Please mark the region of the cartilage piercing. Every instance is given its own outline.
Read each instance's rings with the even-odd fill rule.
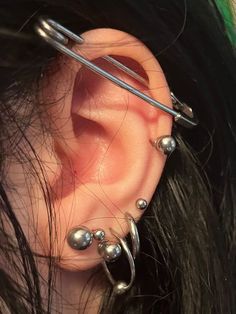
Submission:
[[[40,18],[38,23],[35,27],[36,31],[40,36],[42,38],[60,52],[76,60],[92,71],[100,75],[109,80],[116,85],[135,95],[153,106],[173,116],[175,122],[185,127],[190,128],[197,126],[198,122],[191,108],[186,104],[182,102],[171,92],[172,103],[174,108],[174,110],[168,106],[163,104],[138,90],[115,76],[99,67],[81,55],[71,49],[67,46],[70,40],[78,44],[84,44],[84,39],[80,36],[75,34],[52,19],[46,19]],[[138,74],[112,57],[106,56],[102,58],[119,69],[147,86],[147,82]]]
[[[176,148],[176,143],[175,139],[171,136],[167,135],[168,136],[162,136],[156,139],[153,143],[153,144],[156,149],[160,151],[166,155],[170,155]]]

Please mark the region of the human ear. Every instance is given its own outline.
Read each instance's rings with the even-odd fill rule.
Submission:
[[[166,158],[162,153],[155,150],[151,142],[161,136],[171,134],[172,120],[170,116],[162,111],[151,106],[140,99],[87,69],[68,57],[61,57],[59,70],[43,85],[42,98],[47,103],[53,103],[53,106],[47,106],[48,121],[51,131],[55,154],[59,164],[54,171],[54,176],[50,177],[55,213],[55,226],[57,241],[53,241],[53,255],[60,255],[59,266],[71,270],[76,269],[85,270],[96,266],[101,260],[97,252],[97,246],[96,241],[84,251],[73,250],[68,244],[66,240],[69,230],[82,225],[92,230],[101,229],[105,231],[107,240],[115,240],[109,229],[115,230],[124,238],[128,232],[128,226],[124,217],[126,212],[130,213],[138,222],[143,212],[135,207],[136,199],[143,198],[149,203],[161,177],[165,163]],[[111,29],[97,29],[81,34],[85,41],[82,45],[75,45],[73,49],[107,71],[127,82],[131,85],[164,104],[171,107],[171,95],[163,72],[157,60],[142,42],[127,33]],[[138,82],[105,61],[103,57],[108,55],[113,56],[145,78],[148,82],[148,87]],[[40,226],[47,226],[46,215],[41,215]],[[46,247],[49,247],[49,237],[44,236]]]

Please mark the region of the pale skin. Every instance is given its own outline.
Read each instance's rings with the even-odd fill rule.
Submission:
[[[66,237],[70,229],[80,225],[93,229],[102,228],[106,233],[106,239],[114,240],[109,228],[115,229],[123,238],[129,232],[123,213],[128,212],[138,221],[143,214],[135,206],[136,199],[140,197],[150,201],[162,174],[166,159],[162,153],[155,150],[150,142],[158,137],[171,134],[172,124],[171,116],[147,104],[141,100],[86,69],[76,62],[63,55],[53,66],[58,67],[56,74],[50,75],[46,72],[42,78],[40,96],[42,104],[53,102],[53,105],[45,105],[45,123],[51,131],[43,135],[40,132],[40,122],[36,121],[26,133],[41,160],[47,183],[51,188],[50,194],[54,215],[51,233],[52,239],[50,252],[49,222],[47,209],[38,180],[30,179],[30,189],[25,182],[26,169],[13,160],[10,165],[8,177],[16,185],[16,190],[21,196],[20,200],[14,197],[15,191],[9,194],[16,209],[16,213],[29,240],[32,250],[38,254],[60,256],[56,264],[58,274],[55,288],[65,298],[58,303],[58,299],[53,299],[54,312],[58,311],[67,314],[77,313],[78,309],[76,305],[89,276],[101,263],[101,258],[97,252],[96,242],[85,251],[75,251],[67,244]],[[92,60],[108,55],[125,57],[128,66],[135,66],[140,73],[149,79],[149,88],[144,86],[99,59],[98,64],[155,99],[171,107],[170,91],[164,74],[157,60],[142,42],[126,33],[111,29],[95,29],[82,34],[86,42],[82,45],[75,45],[72,49]],[[100,297],[98,289],[93,294],[86,313],[97,313]],[[46,279],[47,265],[44,258],[39,258],[40,270]],[[33,161],[40,178],[44,181],[37,162]]]

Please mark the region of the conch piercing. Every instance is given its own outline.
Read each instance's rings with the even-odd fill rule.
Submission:
[[[162,136],[156,139],[153,143],[153,145],[156,149],[160,151],[166,155],[170,155],[176,148],[176,143],[175,139],[171,136],[167,136]]]
[[[62,53],[76,60],[92,71],[100,75],[109,80],[116,85],[126,90],[145,101],[151,105],[173,116],[175,122],[185,127],[191,128],[199,124],[192,110],[188,105],[180,101],[171,91],[171,97],[174,110],[168,106],[163,104],[143,93],[117,77],[99,67],[81,55],[69,48],[68,44],[70,40],[78,44],[84,44],[84,39],[80,36],[75,34],[52,19],[48,19],[40,18],[38,24],[34,27],[39,36],[56,49]],[[148,82],[138,74],[112,57],[106,55],[103,59],[110,63],[146,86],[148,86]]]

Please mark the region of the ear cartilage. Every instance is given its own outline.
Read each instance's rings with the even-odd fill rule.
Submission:
[[[39,22],[35,25],[35,29],[39,36],[56,49],[62,53],[74,59],[95,73],[109,80],[116,85],[124,89],[145,101],[151,105],[173,116],[175,122],[187,128],[191,128],[198,125],[198,121],[193,112],[191,107],[179,100],[172,92],[170,93],[174,109],[173,109],[166,105],[161,103],[138,90],[132,86],[93,63],[86,58],[69,48],[68,45],[69,41],[73,41],[80,45],[84,43],[84,39],[80,36],[75,34],[54,20],[50,19],[39,18]],[[102,58],[119,69],[137,80],[147,85],[143,78],[138,74],[112,57],[106,56]]]
[[[153,144],[156,149],[169,156],[176,148],[176,141],[172,136],[168,136],[162,136],[156,139]]]

